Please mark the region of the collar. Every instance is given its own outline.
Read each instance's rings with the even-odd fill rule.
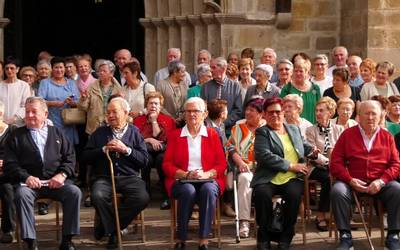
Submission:
[[[188,130],[187,125],[185,125],[182,129],[180,136],[181,137],[192,137]],[[206,127],[203,125],[202,124],[199,132],[197,136],[201,136],[208,137],[208,135]]]
[[[28,127],[26,128],[30,131],[40,131],[47,130],[49,125],[47,120],[45,120],[42,127],[40,128],[28,128]]]
[[[128,123],[126,123],[126,124],[123,128],[119,129],[115,129],[110,126],[111,129],[113,133],[117,134],[124,133],[127,131],[128,127]]]
[[[326,127],[321,126],[318,122],[317,125],[319,129],[319,131],[321,134],[328,133],[332,130],[331,123],[332,122],[328,121],[328,126]]]
[[[362,135],[364,138],[368,138],[369,140],[371,140],[375,137],[380,130],[382,128],[378,127],[378,128],[374,133],[371,138],[371,139],[369,139],[367,136],[364,129],[362,128],[360,124],[358,124],[358,126]]]

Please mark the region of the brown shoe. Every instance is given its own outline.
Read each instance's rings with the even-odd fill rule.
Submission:
[[[224,204],[223,207],[223,211],[226,216],[231,217],[235,217],[236,215],[235,211],[232,208],[230,204]]]

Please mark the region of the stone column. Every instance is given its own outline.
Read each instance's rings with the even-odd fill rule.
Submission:
[[[157,70],[163,67],[165,67],[166,63],[166,56],[169,44],[168,43],[168,30],[166,25],[162,18],[153,18],[152,21],[155,26],[156,26],[157,30],[157,48],[156,52],[154,52],[150,55],[156,56],[157,64]]]
[[[221,46],[221,29],[220,25],[213,14],[201,14],[201,18],[203,22],[207,25],[207,45],[206,45],[211,54],[215,57],[221,56],[221,51],[222,53]]]
[[[188,15],[188,20],[191,24],[193,27],[193,50],[196,54],[193,59],[193,65],[197,65],[197,52],[202,49],[208,49],[207,46],[207,31],[206,27],[202,21],[200,15]]]
[[[168,44],[169,48],[180,48],[181,46],[181,34],[180,29],[176,21],[175,17],[164,17],[162,18],[168,29]]]
[[[153,22],[149,19],[140,19],[141,26],[142,25],[145,29],[145,62],[145,72],[151,84],[153,80],[152,77],[157,70],[157,58],[152,55],[155,55],[157,51],[157,30]]]
[[[1,44],[0,51],[0,59],[3,60],[4,60],[4,29],[6,26],[10,21],[8,18],[3,18],[4,14],[4,6],[5,0],[0,0],[0,46]]]
[[[176,21],[180,27],[181,32],[181,44],[182,60],[183,62],[186,66],[186,70],[191,73],[193,72],[194,66],[193,61],[194,61],[196,57],[197,51],[194,50],[193,42],[194,40],[193,32],[193,28],[188,21],[188,18],[185,16],[176,16]]]

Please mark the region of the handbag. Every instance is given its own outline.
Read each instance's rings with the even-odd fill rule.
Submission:
[[[284,202],[281,198],[279,199],[278,199],[274,202],[273,207],[271,221],[270,225],[268,225],[268,231],[278,233],[282,232],[283,230],[284,215],[283,212],[283,202]]]
[[[65,125],[84,124],[86,123],[86,112],[77,108],[65,108],[67,109],[63,109],[61,113],[61,116]]]

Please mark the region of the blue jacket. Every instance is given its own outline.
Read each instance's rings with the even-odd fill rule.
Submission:
[[[117,154],[114,152],[109,153],[113,163],[115,177],[116,176],[139,176],[140,170],[145,168],[148,163],[148,154],[144,140],[137,127],[129,124],[127,130],[121,139],[124,144],[132,149],[131,155]],[[107,126],[101,126],[95,130],[95,132],[91,135],[83,153],[83,161],[91,165],[92,166],[91,173],[91,180],[101,177],[110,177],[109,162],[106,155],[102,149],[113,136],[111,127]]]

